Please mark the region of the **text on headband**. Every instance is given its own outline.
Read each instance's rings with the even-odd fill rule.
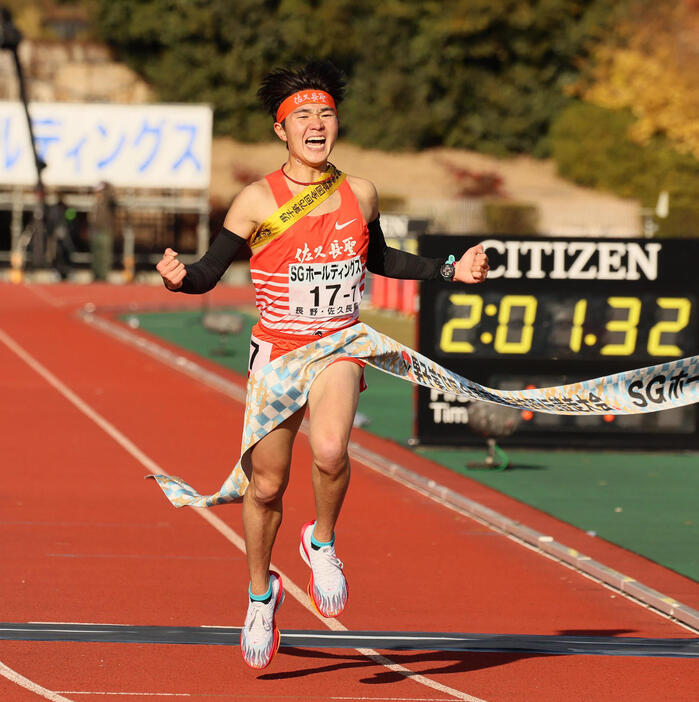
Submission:
[[[286,98],[278,108],[276,116],[276,121],[280,123],[292,112],[300,106],[307,103],[317,103],[326,105],[336,111],[335,103],[333,97],[327,92],[320,90],[303,90],[295,93]]]

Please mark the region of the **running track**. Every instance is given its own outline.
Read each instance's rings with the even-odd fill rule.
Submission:
[[[247,581],[238,506],[210,510],[174,509],[145,475],[154,469],[181,475],[203,490],[216,490],[236,459],[243,413],[242,404],[85,324],[75,314],[86,302],[105,307],[196,305],[199,301],[166,294],[161,288],[99,286],[0,286],[0,407],[2,486],[0,493],[0,621],[13,623],[46,622],[168,627],[238,627],[243,619]],[[387,651],[283,646],[270,669],[256,672],[244,667],[236,645],[1,640],[0,645],[0,700],[265,700],[413,700],[562,701],[695,700],[699,673],[696,658],[626,655],[544,655],[533,652]],[[345,563],[352,595],[346,613],[329,624],[339,631],[438,632],[614,638],[692,639],[695,634],[583,576],[355,462],[351,487],[338,531],[338,551]],[[413,457],[409,452],[357,430],[354,440],[555,538],[691,606],[699,599],[696,584],[438,467]],[[321,631],[328,628],[305,604],[306,567],[298,556],[298,529],[313,514],[307,438],[299,435],[274,564],[285,576],[287,599],[278,616],[282,630]],[[250,301],[249,291],[223,287],[210,294],[213,305]],[[242,382],[235,374],[215,369],[231,381]]]

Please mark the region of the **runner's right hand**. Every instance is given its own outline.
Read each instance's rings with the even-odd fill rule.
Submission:
[[[156,265],[156,269],[160,274],[166,287],[170,290],[178,290],[182,285],[182,281],[187,273],[184,264],[177,260],[179,254],[170,248],[166,248],[162,258]]]

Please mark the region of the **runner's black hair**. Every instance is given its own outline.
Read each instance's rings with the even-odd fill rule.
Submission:
[[[345,94],[346,80],[341,70],[328,60],[313,60],[297,70],[286,68],[277,68],[265,76],[257,93],[263,105],[264,109],[274,117],[280,105],[284,99],[298,91],[309,89],[320,89],[330,94],[338,106]]]

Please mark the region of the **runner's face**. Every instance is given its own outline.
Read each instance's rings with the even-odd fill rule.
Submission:
[[[334,110],[326,105],[320,104],[305,104],[288,115],[284,122],[284,126],[275,122],[275,130],[278,136],[288,144],[290,154],[310,164],[323,164],[329,156],[337,139],[338,131],[338,123],[337,116]]]

